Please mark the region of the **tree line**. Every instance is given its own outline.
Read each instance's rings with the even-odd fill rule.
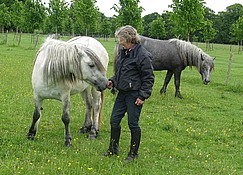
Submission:
[[[170,7],[171,11],[164,11],[161,15],[156,12],[142,17],[141,15],[144,8],[139,5],[140,0],[119,0],[119,4],[115,4],[111,7],[119,14],[112,17],[106,17],[99,9],[96,5],[96,0],[73,0],[69,3],[64,0],[51,0],[46,4],[39,0],[0,0],[0,26],[3,33],[7,31],[30,33],[38,33],[49,34],[51,33],[69,35],[87,35],[92,36],[97,35],[106,37],[113,36],[116,29],[121,26],[130,24],[135,27],[140,34],[153,38],[162,39],[178,38],[190,41],[194,41],[222,43],[237,43],[242,45],[243,35],[243,5],[237,3],[227,7],[225,11],[220,12],[217,14],[211,9],[206,6],[204,0],[172,0]]]

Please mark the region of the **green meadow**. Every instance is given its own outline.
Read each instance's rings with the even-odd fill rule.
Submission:
[[[124,160],[129,150],[130,138],[130,133],[125,116],[122,122],[122,130],[120,142],[120,156],[107,158],[102,155],[108,148],[110,132],[109,119],[115,97],[109,90],[105,90],[105,98],[102,119],[98,139],[89,141],[86,134],[82,135],[77,132],[83,124],[85,111],[84,103],[80,95],[71,96],[71,121],[72,147],[68,148],[64,146],[64,126],[61,119],[62,107],[60,102],[53,100],[44,100],[42,115],[36,139],[32,141],[28,140],[26,136],[32,120],[32,114],[34,109],[33,94],[31,83],[31,77],[35,56],[41,44],[46,36],[40,36],[37,48],[31,41],[30,34],[23,34],[20,46],[16,41],[13,34],[9,34],[7,44],[0,44],[0,175],[14,175],[18,174],[31,175],[35,174],[60,175],[164,175],[214,175],[239,175],[243,173],[243,53],[238,54],[238,46],[232,46],[233,58],[228,84],[226,80],[231,46],[214,44],[214,50],[206,52],[215,58],[215,68],[211,75],[211,81],[207,86],[203,84],[201,77],[196,68],[187,68],[182,72],[181,85],[181,93],[184,98],[180,99],[174,97],[175,90],[172,78],[166,94],[160,95],[160,90],[166,73],[165,71],[155,72],[155,82],[152,95],[145,103],[140,120],[142,135],[141,145],[139,151],[139,158],[132,163],[125,163]],[[99,39],[108,51],[110,59],[107,76],[112,76],[113,70],[113,51],[115,44],[114,38],[109,40]],[[205,50],[205,43],[196,43],[201,48]]]

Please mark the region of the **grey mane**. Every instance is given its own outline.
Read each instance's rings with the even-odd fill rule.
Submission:
[[[196,66],[199,71],[202,65],[202,61],[204,61],[211,64],[212,66],[213,62],[213,59],[199,48],[198,47],[194,45],[189,42],[184,41],[177,39],[170,39],[169,42],[172,42],[176,44],[179,54],[185,66],[191,66],[189,67]]]
[[[101,63],[100,59],[97,54],[87,47],[84,47],[84,52],[93,60],[100,71],[104,74],[106,73],[106,70],[102,63]]]

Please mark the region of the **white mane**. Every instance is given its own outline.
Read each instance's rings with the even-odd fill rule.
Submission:
[[[50,38],[47,38],[45,42],[40,49],[40,52],[44,52],[46,58],[43,71],[44,79],[47,83],[50,81],[55,83],[61,80],[65,82],[76,81],[76,79],[82,79],[82,73],[80,57],[79,58],[78,53],[75,48],[73,44],[68,43],[64,41],[61,41]]]

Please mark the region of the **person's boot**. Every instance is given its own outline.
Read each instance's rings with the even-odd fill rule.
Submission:
[[[104,156],[108,156],[117,155],[118,157],[119,149],[119,142],[121,130],[121,128],[115,128],[111,127],[110,143],[108,150],[105,152]]]
[[[138,151],[140,143],[141,137],[141,129],[139,128],[140,129],[131,130],[131,139],[130,150],[126,159],[125,158],[125,162],[129,162],[134,160],[134,159],[138,157]]]

